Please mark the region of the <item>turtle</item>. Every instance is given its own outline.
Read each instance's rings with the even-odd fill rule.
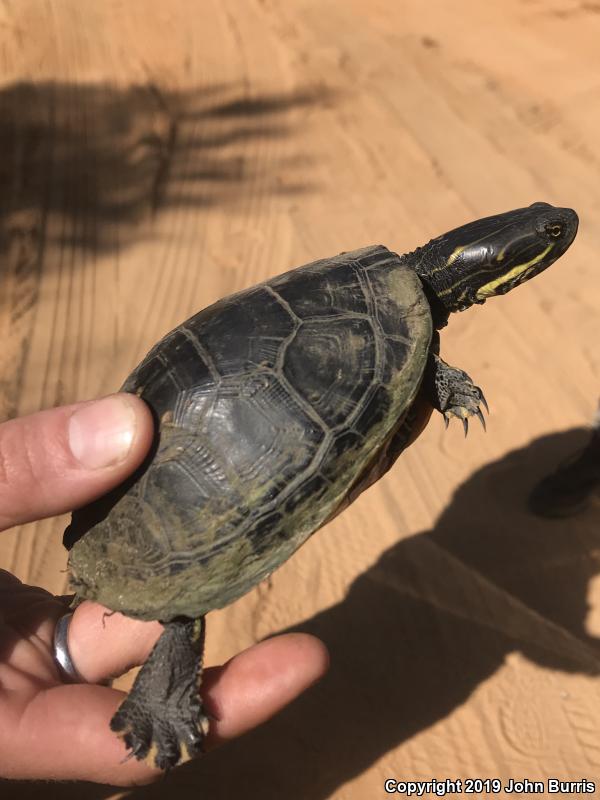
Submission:
[[[73,513],[63,541],[69,552],[70,581],[77,602],[87,598],[133,618],[163,622],[164,630],[110,724],[133,756],[166,770],[202,752],[209,722],[199,697],[206,613],[234,602],[277,569],[313,534],[386,473],[427,422],[433,409],[462,421],[466,433],[471,416],[484,420],[485,397],[466,372],[442,360],[438,339],[451,314],[507,292],[546,269],[570,247],[578,229],[578,217],[574,210],[538,203],[464,224],[401,256],[382,245],[370,246],[309,263],[216,302],[178,326],[155,345],[124,382],[122,391],[136,393],[150,406],[157,427],[150,455],[132,477],[110,493]]]

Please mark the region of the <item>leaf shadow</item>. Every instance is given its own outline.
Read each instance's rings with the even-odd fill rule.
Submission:
[[[291,197],[315,190],[311,177],[312,156],[295,143],[280,147],[274,143],[291,140],[313,108],[334,102],[335,93],[320,87],[250,96],[242,85],[215,85],[186,90],[167,89],[151,83],[123,87],[99,83],[21,82],[0,89],[0,313],[6,334],[5,368],[0,376],[0,419],[14,417],[22,400],[19,395],[23,369],[28,357],[35,314],[41,295],[43,276],[57,276],[51,286],[48,303],[53,304],[51,292],[71,293],[76,272],[90,276],[86,283],[102,296],[104,268],[127,270],[129,262],[122,253],[144,239],[153,243],[178,232],[157,223],[168,212],[176,209],[245,208],[252,198],[272,195]],[[64,401],[60,380],[52,375],[56,404]],[[118,275],[111,271],[105,286],[118,286]],[[46,352],[35,370],[47,370]],[[177,269],[178,261],[172,258],[164,269]],[[73,304],[76,314],[86,310]],[[101,339],[94,347],[106,346]]]
[[[73,84],[50,82],[15,84],[0,90],[0,180],[4,189],[0,201],[0,218],[4,249],[19,235],[54,241],[63,248],[85,247],[97,250],[120,248],[137,239],[139,222],[166,208],[192,204],[199,206],[238,202],[247,187],[260,178],[261,190],[279,193],[308,191],[311,187],[305,174],[309,156],[290,158],[275,156],[270,162],[251,159],[247,142],[289,137],[301,115],[290,113],[331,101],[331,92],[321,88],[246,97],[238,86],[212,86],[189,90],[168,90],[151,83],[121,88],[107,84]]]

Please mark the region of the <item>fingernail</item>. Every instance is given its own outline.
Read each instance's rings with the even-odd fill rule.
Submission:
[[[118,464],[126,458],[131,448],[136,429],[136,417],[128,398],[122,395],[113,395],[83,406],[70,417],[68,434],[70,447],[75,458],[87,469],[98,469]]]

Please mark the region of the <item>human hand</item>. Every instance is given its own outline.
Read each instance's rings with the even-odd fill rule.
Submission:
[[[65,684],[53,657],[53,636],[57,620],[66,612],[68,600],[55,597],[39,587],[26,586],[7,571],[0,570],[0,777],[17,779],[78,779],[121,785],[148,783],[163,774],[136,759],[125,760],[126,746],[109,730],[109,721],[124,697],[123,692],[98,684],[144,662],[163,628],[158,622],[137,622],[117,613],[107,617],[105,608],[86,601],[77,607],[69,629],[69,652],[80,675],[87,683]],[[0,424],[0,531],[25,522],[62,513],[92,500],[118,484],[140,464],[152,439],[152,418],[145,404],[133,395],[115,395],[103,400],[58,408]],[[256,644],[223,666],[204,670],[202,685],[203,703],[212,720],[206,749],[236,736],[265,721],[322,676],[327,668],[328,655],[321,641],[304,634],[288,634]]]

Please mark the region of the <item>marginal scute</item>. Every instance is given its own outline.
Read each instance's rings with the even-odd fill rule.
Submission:
[[[353,430],[347,430],[335,437],[332,441],[329,452],[331,464],[334,465],[339,457],[345,453],[360,449],[364,444],[364,437]]]
[[[284,508],[285,513],[290,514],[294,512],[298,507],[309,501],[318,503],[323,493],[327,488],[329,483],[325,477],[319,473],[310,477],[299,486],[297,491],[293,494],[287,502]]]
[[[370,429],[375,426],[381,423],[388,413],[391,406],[391,402],[390,392],[387,386],[379,385],[374,390],[368,400],[364,404],[361,412],[355,420],[353,424],[353,429],[364,437],[368,435]]]
[[[285,537],[285,531],[282,525],[283,515],[280,511],[274,511],[260,518],[253,526],[249,536],[252,547],[256,553],[260,555],[268,548],[272,546],[272,532],[276,532],[281,537]]]
[[[377,320],[384,334],[403,339],[407,344],[412,340],[416,328],[427,324],[430,317],[429,303],[424,302],[420,281],[415,272],[408,266],[391,259],[381,264],[379,268],[371,266],[364,272],[372,294],[377,298],[376,309]]]
[[[383,344],[385,351],[385,357],[383,360],[383,366],[381,378],[384,384],[388,384],[393,378],[393,376],[401,372],[410,358],[410,349],[400,346],[397,340],[386,338]]]

